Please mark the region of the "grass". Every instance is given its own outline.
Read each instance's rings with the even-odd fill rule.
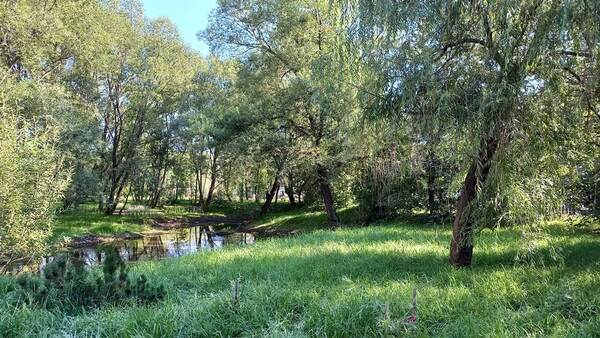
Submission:
[[[96,210],[97,205],[93,204],[83,204],[76,210],[66,212],[57,216],[53,226],[53,241],[57,241],[65,237],[73,237],[87,234],[104,235],[109,235],[126,232],[142,232],[150,229],[144,220],[150,215],[106,215]]]
[[[72,237],[90,234],[107,236],[126,232],[139,233],[150,231],[155,231],[150,225],[149,219],[154,218],[195,217],[208,215],[231,216],[240,216],[250,214],[259,208],[256,203],[218,203],[208,212],[203,213],[194,209],[189,201],[183,201],[174,205],[166,206],[159,209],[147,209],[140,206],[129,206],[128,211],[134,210],[134,212],[127,212],[122,215],[107,215],[97,210],[97,204],[89,203],[80,205],[77,209],[59,214],[54,221],[53,228],[52,242],[59,242],[64,238]]]
[[[326,216],[322,211],[299,209],[284,205],[280,209],[259,218],[251,224],[253,228],[266,231],[301,232],[312,231],[322,229],[324,224],[326,224]],[[356,219],[358,219],[356,207],[350,207],[339,210],[338,215],[342,223],[346,225],[355,225]]]
[[[163,282],[167,289],[166,300],[150,306],[105,307],[75,316],[26,307],[11,308],[0,299],[0,336],[165,336],[223,337],[240,336],[300,337],[308,336],[329,337],[390,336],[439,336],[454,337],[477,336],[597,337],[600,326],[600,237],[554,222],[523,242],[519,229],[502,229],[482,232],[477,239],[474,268],[458,270],[448,267],[447,260],[450,227],[393,222],[385,225],[328,231],[319,231],[290,237],[265,240],[249,247],[241,247],[165,260],[139,263],[131,266],[133,273],[144,273],[153,281]],[[307,227],[322,215],[308,214],[305,219],[289,211],[271,217],[265,224],[276,226],[298,222]],[[403,324],[402,320],[409,309],[413,287],[418,291],[418,322],[415,326]],[[231,281],[240,277],[241,292],[239,305],[232,305]],[[520,262],[514,260],[525,246],[528,250]],[[389,319],[384,310],[385,304],[389,304]]]
[[[79,236],[90,234],[107,236],[126,232],[141,233],[155,230],[150,225],[149,219],[156,218],[190,217],[209,216],[227,216],[235,218],[252,218],[257,215],[261,204],[251,201],[233,203],[221,201],[214,203],[210,210],[206,212],[195,211],[189,201],[181,201],[174,205],[165,206],[159,209],[145,209],[141,212],[129,213],[122,215],[105,215],[97,210],[97,205],[90,203],[80,205],[77,209],[57,215],[53,228],[52,242],[59,242],[64,238]],[[272,206],[273,212],[256,220],[253,224],[262,230],[272,230],[276,229],[300,231],[315,230],[325,223],[325,215],[321,212],[306,212],[302,209],[295,208],[286,203],[281,202]],[[340,212],[341,219],[353,219],[355,209],[345,209]],[[129,206],[135,209],[137,206]]]

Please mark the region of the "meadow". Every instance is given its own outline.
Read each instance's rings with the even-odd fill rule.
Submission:
[[[9,0],[0,4],[0,337],[600,337],[600,0],[540,1],[259,0],[167,1],[137,0]]]
[[[164,284],[166,291],[165,300],[149,305],[125,304],[69,313],[26,306],[13,306],[2,289],[10,282],[1,279],[0,292],[5,295],[0,302],[0,332],[3,337],[56,336],[161,336],[165,337],[186,336],[220,337],[247,336],[293,337],[422,336],[464,337],[469,336],[569,336],[592,337],[600,332],[600,244],[598,236],[583,228],[569,226],[562,222],[551,222],[526,233],[520,228],[485,230],[477,237],[475,261],[472,268],[456,269],[448,265],[448,243],[451,237],[450,226],[398,221],[390,221],[367,227],[346,227],[336,231],[320,230],[285,237],[261,240],[254,245],[169,259],[130,264],[133,275],[144,273],[152,282]],[[291,217],[306,227],[312,217],[325,217],[311,214],[302,222],[304,210],[278,212],[255,223],[289,226]],[[417,291],[416,322],[405,321],[410,312],[413,288]]]

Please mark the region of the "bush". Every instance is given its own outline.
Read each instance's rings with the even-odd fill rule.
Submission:
[[[44,252],[46,240],[50,234],[52,217],[55,205],[59,201],[66,182],[60,157],[55,149],[56,143],[56,131],[47,122],[38,127],[34,122],[26,122],[11,115],[0,111],[0,270],[0,274],[7,272],[16,261],[26,263],[38,257]]]
[[[23,274],[14,279],[13,283],[3,287],[4,298],[15,305],[22,304],[43,308],[59,308],[73,312],[81,309],[97,307],[108,304],[116,304],[126,301],[133,301],[139,304],[143,304],[157,301],[163,298],[165,291],[163,285],[152,285],[143,274],[135,278],[128,273],[126,266],[114,248],[106,252],[106,258],[100,271],[86,269],[83,261],[79,255],[74,255],[70,257],[63,255],[58,256],[44,268],[42,276],[29,274]]]

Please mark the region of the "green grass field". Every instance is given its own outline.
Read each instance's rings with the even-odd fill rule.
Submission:
[[[167,288],[166,300],[147,306],[105,307],[76,315],[25,307],[10,308],[5,300],[0,301],[0,336],[106,336],[165,337],[188,336],[214,337],[247,336],[293,337],[428,336],[466,337],[471,336],[537,337],[599,336],[600,326],[600,237],[560,223],[549,224],[533,236],[523,239],[520,229],[502,229],[482,232],[476,243],[474,268],[458,270],[448,266],[447,261],[450,227],[393,222],[385,225],[328,231],[319,231],[290,237],[265,240],[251,246],[131,265],[132,273],[145,273],[150,280],[163,283]],[[417,288],[417,325],[404,324],[403,319],[409,310],[413,288]],[[290,223],[294,213],[289,211],[270,217],[271,226]],[[239,305],[232,305],[232,280],[240,278],[241,291]],[[309,223],[298,210],[298,221],[306,227]]]

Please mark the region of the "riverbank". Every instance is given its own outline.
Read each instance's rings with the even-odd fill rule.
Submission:
[[[253,206],[249,204],[240,206],[229,206],[217,208],[207,213],[203,213],[188,203],[156,209],[149,209],[142,206],[131,206],[121,215],[106,215],[97,211],[97,205],[89,203],[80,205],[77,209],[59,214],[54,220],[51,242],[56,245],[64,245],[77,247],[108,242],[116,240],[139,237],[145,234],[158,232],[174,228],[202,225],[219,225],[240,226],[247,223],[250,219]],[[243,214],[248,211],[248,215]]]
[[[127,211],[122,215],[105,215],[97,211],[94,204],[83,204],[76,210],[58,215],[54,223],[54,231],[51,242],[62,245],[79,248],[115,241],[140,238],[145,235],[154,234],[175,229],[202,226],[209,226],[221,233],[250,233],[263,237],[268,237],[295,234],[321,229],[325,223],[325,217],[322,211],[312,211],[284,204],[274,206],[274,210],[266,215],[257,217],[260,204],[250,203],[221,204],[215,207],[209,212],[203,213],[187,204],[166,207],[161,209],[151,209],[133,208]],[[356,208],[346,208],[339,211],[340,217],[347,224],[356,224]]]
[[[143,262],[130,266],[134,274],[144,273],[151,281],[164,284],[167,291],[165,300],[150,306],[134,305],[102,308],[77,315],[70,315],[27,307],[11,307],[4,296],[0,302],[0,336],[74,335],[131,336],[395,336],[400,335],[425,336],[594,336],[600,329],[600,236],[556,222],[546,226],[524,242],[519,228],[483,232],[477,239],[474,266],[470,269],[452,269],[447,264],[450,227],[394,222],[385,225],[328,231],[318,231],[291,237],[268,239],[246,247],[233,247],[218,251],[158,261]],[[412,323],[405,320],[410,311],[413,288],[417,290],[417,322]],[[232,303],[232,281],[239,278],[239,303]]]

